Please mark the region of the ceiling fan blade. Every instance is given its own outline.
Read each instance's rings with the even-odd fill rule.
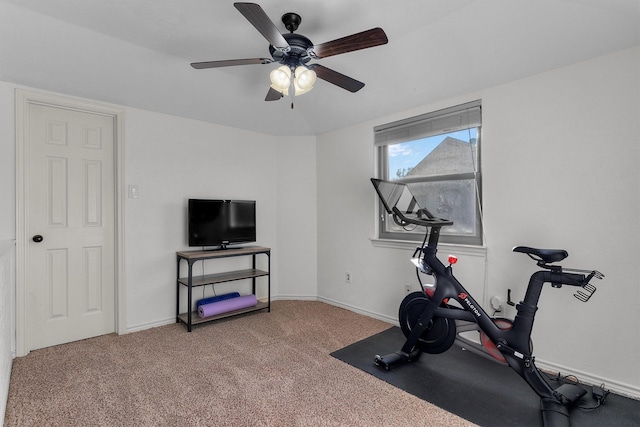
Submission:
[[[271,101],[280,100],[283,96],[283,94],[275,89],[274,90],[271,86],[265,98],[265,101]]]
[[[268,17],[259,4],[238,2],[233,4],[239,12],[258,30],[273,47],[284,51],[289,50],[290,46],[273,22]]]
[[[217,61],[195,62],[190,64],[193,68],[198,69],[216,68],[223,67],[243,65],[263,64],[267,64],[273,62],[273,60],[268,58],[252,58],[248,59],[222,60]]]
[[[312,69],[316,72],[317,77],[351,92],[356,92],[364,87],[365,84],[350,77],[318,64],[313,64],[308,66],[308,68]]]
[[[316,58],[324,58],[335,55],[382,45],[388,43],[388,39],[384,31],[380,28],[374,28],[369,30],[358,33],[328,42],[313,46],[312,51]]]

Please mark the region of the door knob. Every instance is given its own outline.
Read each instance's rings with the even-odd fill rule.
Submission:
[[[37,243],[42,242],[43,240],[43,236],[41,235],[36,235],[32,237],[32,240]]]

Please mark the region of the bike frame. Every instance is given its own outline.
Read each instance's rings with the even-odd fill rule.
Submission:
[[[566,251],[516,247],[514,251],[524,253],[536,261],[538,266],[544,269],[532,274],[523,300],[516,307],[517,313],[510,329],[501,329],[456,278],[453,273],[452,265],[445,265],[437,256],[437,248],[441,227],[453,225],[451,221],[435,217],[425,208],[419,208],[411,218],[406,216],[395,206],[404,190],[397,188],[402,184],[372,179],[375,188],[387,212],[393,215],[394,221],[401,226],[412,224],[426,227],[425,239],[414,255],[419,252],[420,271],[435,276],[436,285],[432,295],[427,293],[423,286],[425,308],[411,328],[406,341],[401,350],[388,355],[375,357],[375,363],[388,369],[397,364],[410,362],[419,357],[421,350],[417,345],[422,335],[432,324],[434,318],[452,319],[458,324],[466,321],[469,326],[462,331],[479,330],[485,333],[498,349],[508,365],[518,373],[541,399],[543,419],[545,426],[569,426],[567,406],[576,401],[585,393],[584,389],[574,385],[565,384],[554,390],[536,367],[530,344],[532,331],[539,298],[544,284],[549,282],[553,288],[565,285],[577,286],[585,289],[587,293],[578,290],[574,296],[585,303],[595,291],[595,287],[588,282],[594,277],[600,279],[605,276],[596,271],[564,269],[560,265],[550,265],[569,256]],[[488,357],[492,357],[485,348],[481,349],[479,345],[470,345],[469,348]],[[412,198],[406,213],[412,213],[418,202]],[[463,309],[446,304],[450,299],[455,299]],[[457,335],[455,341],[464,346],[466,342]]]
[[[428,306],[412,329],[411,333],[401,351],[408,354],[412,352],[419,338],[428,326],[432,317],[440,317],[476,323],[481,331],[487,335],[500,351],[507,362],[533,389],[540,397],[556,399],[554,391],[535,366],[534,359],[530,351],[530,338],[533,327],[537,304],[544,283],[559,280],[573,284],[586,279],[583,275],[564,273],[552,278],[550,271],[541,271],[534,273],[531,277],[524,300],[516,306],[517,312],[512,328],[507,330],[499,328],[481,306],[455,277],[451,265],[445,266],[437,256],[437,237],[440,231],[434,227],[431,231],[429,244],[421,249],[424,263],[429,266],[437,280],[437,286]],[[446,308],[445,300],[454,298],[463,308]]]

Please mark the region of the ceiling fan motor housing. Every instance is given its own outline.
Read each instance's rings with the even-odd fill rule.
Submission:
[[[275,48],[271,45],[269,45],[269,51],[274,61],[281,63],[281,64],[295,67],[299,65],[305,64],[312,59],[308,52],[309,49],[313,47],[313,43],[306,37],[300,34],[288,33],[283,34],[283,36],[290,46],[290,50],[287,52],[283,52]]]

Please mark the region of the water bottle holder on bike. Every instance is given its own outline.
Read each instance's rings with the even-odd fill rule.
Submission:
[[[586,284],[581,287],[584,289],[584,292],[581,290],[576,291],[576,292],[573,296],[579,300],[583,302],[587,302],[595,292],[597,290],[596,287],[590,284]]]
[[[577,299],[583,302],[587,302],[596,291],[597,289],[593,284],[589,283],[592,278],[602,279],[605,276],[597,270],[594,270],[589,272],[585,279],[584,283],[580,286],[582,289],[577,290],[573,296]],[[566,269],[569,271],[574,271],[587,273],[587,271],[582,270],[578,270]]]
[[[589,282],[594,277],[601,279],[605,276],[596,270],[591,271],[565,268],[564,272],[584,274],[588,273],[583,282],[576,285],[581,288],[576,291],[573,296],[581,302],[588,302],[591,297],[596,292],[597,288]],[[550,268],[552,271],[552,278],[554,273],[562,277],[563,269],[561,266],[545,266],[546,268]],[[562,287],[562,281],[552,281],[550,286],[558,288]]]

